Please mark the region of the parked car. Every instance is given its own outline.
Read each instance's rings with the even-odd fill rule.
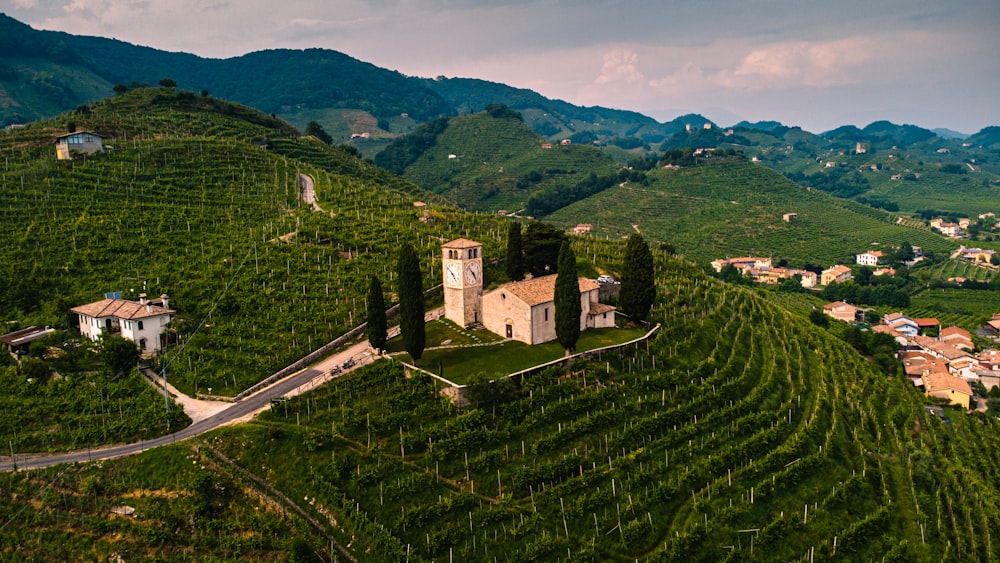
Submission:
[[[597,278],[597,282],[600,284],[611,284],[615,283],[615,281],[613,277],[606,275],[601,275]]]

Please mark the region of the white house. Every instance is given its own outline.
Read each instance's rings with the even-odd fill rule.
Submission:
[[[165,294],[156,300],[148,300],[145,294],[140,294],[138,302],[115,298],[111,298],[72,308],[71,312],[78,314],[80,333],[97,342],[106,334],[119,334],[123,337],[136,343],[143,354],[151,354],[163,350],[166,344],[166,328],[175,311],[168,308],[168,299]]]
[[[871,251],[856,255],[856,263],[860,265],[871,266],[877,266],[880,260],[884,259],[885,255],[882,251]]]

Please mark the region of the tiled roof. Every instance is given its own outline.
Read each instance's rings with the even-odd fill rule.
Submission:
[[[932,392],[938,390],[946,390],[950,389],[971,396],[973,395],[970,385],[966,381],[959,377],[932,372],[923,376],[924,385],[927,392]]]
[[[940,337],[944,339],[950,336],[958,336],[971,341],[971,336],[968,332],[961,328],[956,326],[950,326],[945,328],[940,331]]]
[[[176,311],[153,305],[144,305],[137,302],[120,299],[109,299],[96,302],[72,308],[72,312],[89,316],[94,318],[115,317],[120,319],[131,320],[151,317],[161,315],[174,313]]]
[[[556,274],[538,277],[523,281],[513,282],[500,286],[496,291],[505,291],[517,297],[530,306],[554,301]],[[599,285],[595,281],[582,277],[578,280],[580,293],[599,289]]]
[[[969,352],[960,349],[947,343],[943,342],[931,337],[921,336],[913,336],[909,339],[919,346],[924,349],[940,355],[948,360],[952,360],[971,355]]]
[[[482,244],[468,239],[463,238],[459,238],[444,244],[442,248],[448,248],[457,249],[477,247],[482,246]]]
[[[609,305],[597,302],[599,303],[591,303],[589,312],[592,316],[614,311],[617,309],[613,306]]]

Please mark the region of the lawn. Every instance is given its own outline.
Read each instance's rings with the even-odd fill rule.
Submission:
[[[501,338],[486,330],[467,331],[486,343],[488,338],[497,344],[451,348],[427,349],[416,365],[460,385],[468,384],[478,374],[485,374],[491,379],[520,371],[564,356],[564,349],[556,342],[532,346],[516,341],[499,342]],[[576,350],[580,352],[631,341],[644,335],[647,330],[640,328],[615,328],[609,329],[588,330],[581,333]],[[437,334],[439,320],[427,324],[428,348],[432,347],[432,331]],[[402,346],[399,338],[395,338],[388,343],[390,352],[401,351]],[[411,362],[410,355],[403,353],[398,358]],[[453,344],[462,344],[457,339],[453,339]]]

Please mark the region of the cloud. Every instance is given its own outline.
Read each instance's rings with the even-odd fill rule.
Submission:
[[[713,81],[721,86],[738,88],[779,89],[797,86],[826,87],[839,84],[851,84],[860,81],[856,71],[859,66],[871,60],[875,46],[873,41],[865,38],[854,37],[834,41],[820,42],[801,41],[770,44],[754,49],[743,57],[738,67],[730,71],[720,72]]]
[[[646,81],[646,77],[638,69],[639,55],[633,51],[622,49],[617,49],[607,53],[603,57],[603,63],[600,74],[595,81],[597,84],[620,83],[627,83],[632,84]]]

